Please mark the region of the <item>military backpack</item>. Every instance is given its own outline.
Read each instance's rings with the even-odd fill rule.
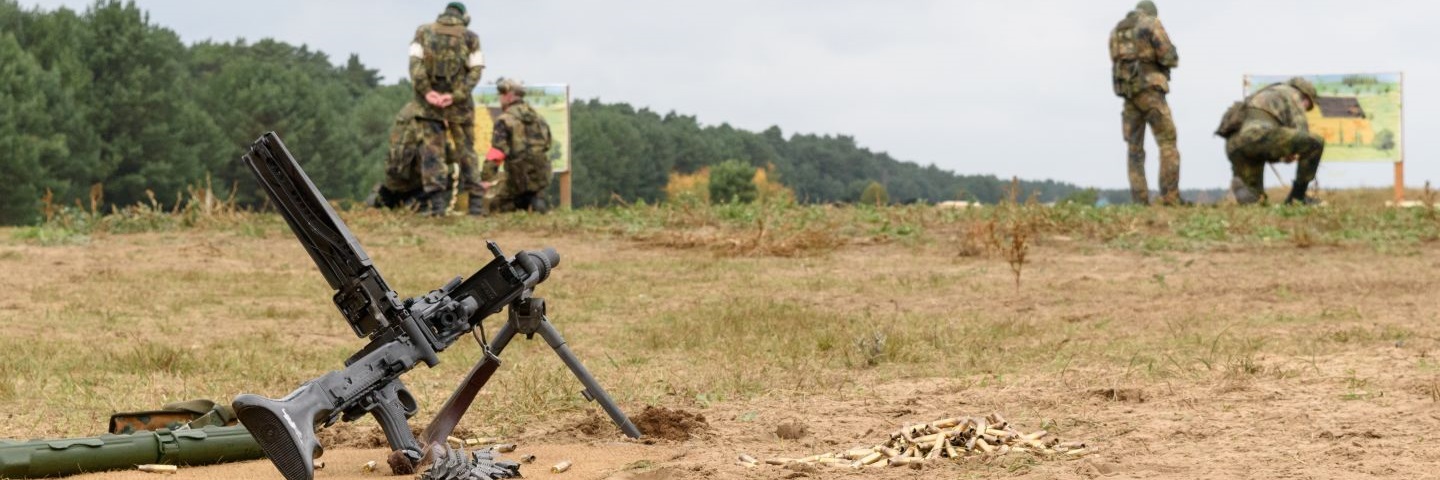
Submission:
[[[431,25],[423,39],[425,52],[423,60],[435,86],[437,91],[450,93],[467,71],[470,53],[466,40],[467,28],[463,25],[449,25],[437,22]]]
[[[547,123],[537,115],[534,122],[526,125],[526,136],[525,141],[527,150],[533,155],[543,158],[548,158],[548,152],[552,142],[551,132]]]
[[[1139,55],[1139,46],[1136,38],[1138,14],[1132,12],[1117,24],[1110,36],[1109,49],[1113,65],[1112,76],[1113,92],[1118,96],[1127,96],[1132,92],[1133,82],[1140,76]]]
[[[1247,116],[1245,101],[1236,101],[1225,112],[1222,116],[1220,123],[1215,132],[1216,135],[1223,138],[1228,138],[1239,132]]]

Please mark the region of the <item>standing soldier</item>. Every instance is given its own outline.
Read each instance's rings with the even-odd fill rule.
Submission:
[[[478,35],[467,29],[470,18],[461,2],[450,2],[434,23],[419,26],[409,48],[410,77],[420,109],[419,118],[423,140],[421,171],[424,193],[423,207],[431,215],[443,216],[449,201],[450,174],[449,164],[458,163],[460,167],[461,187],[469,196],[469,215],[483,215],[483,187],[480,180],[479,159],[473,145],[474,104],[471,95],[483,72],[484,62]]]
[[[1242,204],[1256,203],[1264,199],[1263,172],[1266,163],[1298,161],[1296,177],[1285,203],[1309,204],[1313,202],[1306,194],[1309,185],[1315,177],[1324,148],[1324,138],[1309,131],[1306,112],[1315,108],[1318,101],[1317,91],[1310,82],[1300,77],[1294,77],[1286,82],[1270,85],[1234,105],[1226,112],[1216,133],[1226,139],[1226,153],[1232,165],[1232,191],[1237,201]]]
[[[1177,136],[1171,112],[1166,100],[1171,69],[1178,67],[1178,55],[1159,19],[1156,5],[1149,0],[1143,0],[1112,30],[1109,46],[1113,67],[1112,76],[1114,93],[1124,99],[1122,118],[1123,135],[1128,145],[1128,167],[1133,203],[1149,204],[1149,193],[1145,172],[1144,134],[1147,123],[1160,149],[1160,191],[1162,203],[1169,205],[1182,203],[1179,193],[1180,156],[1176,144]]]
[[[525,90],[521,81],[502,78],[496,83],[503,112],[496,120],[491,143],[492,147],[485,158],[496,165],[503,163],[505,168],[503,189],[496,201],[497,207],[503,211],[518,210],[532,210],[543,214],[548,208],[545,198],[545,191],[551,181],[552,169],[548,154],[552,142],[550,128],[543,118],[524,101]]]

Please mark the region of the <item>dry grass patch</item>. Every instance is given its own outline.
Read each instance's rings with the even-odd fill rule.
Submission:
[[[1430,296],[1440,285],[1433,271],[1436,245],[1420,239],[1437,224],[1419,213],[1342,206],[1326,209],[1103,209],[1022,205],[1009,214],[997,209],[942,211],[930,208],[760,207],[695,210],[651,206],[475,219],[424,220],[391,212],[341,211],[399,293],[417,295],[484,263],[483,238],[494,238],[508,251],[553,244],[565,260],[538,292],[550,301],[551,318],[596,377],[632,415],[650,404],[703,413],[719,439],[701,438],[689,459],[724,477],[739,444],[759,455],[787,450],[769,440],[779,420],[805,421],[818,448],[864,437],[866,430],[943,413],[998,411],[1077,439],[1104,438],[1106,452],[1153,446],[1145,461],[1168,465],[1266,464],[1268,449],[1240,448],[1276,436],[1298,440],[1296,451],[1314,465],[1328,465],[1312,425],[1359,419],[1418,438],[1431,423],[1410,413],[1440,402],[1429,351],[1440,351],[1440,314]],[[107,414],[192,398],[226,400],[243,391],[277,397],[329,370],[362,346],[334,310],[326,284],[278,217],[241,212],[242,221],[127,234],[90,230],[85,244],[46,243],[15,228],[0,234],[0,258],[7,272],[0,284],[14,295],[0,302],[0,410],[3,438],[98,433]],[[580,385],[542,341],[516,339],[502,355],[502,365],[460,427],[479,435],[538,435],[597,411],[579,395]],[[428,420],[479,355],[478,346],[464,342],[441,354],[443,363],[404,376]],[[961,237],[1021,217],[1035,226],[1024,262],[1023,289],[999,251],[959,256]],[[1015,460],[1013,464],[973,465],[937,475],[1063,476],[1074,468],[1047,461]],[[1145,402],[1109,401],[1091,391],[1142,391]],[[796,241],[793,251],[771,250],[811,227],[826,240]],[[1300,250],[1289,233],[1302,226],[1315,234],[1315,245]],[[657,245],[655,238],[686,235],[707,238],[692,245]],[[726,250],[724,238],[754,238],[750,250]],[[1234,431],[1233,443],[1196,440]],[[1244,475],[1228,471],[1203,471],[1213,479]]]

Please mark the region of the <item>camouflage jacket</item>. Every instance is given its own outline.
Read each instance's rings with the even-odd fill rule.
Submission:
[[[1170,70],[1179,66],[1179,58],[1176,49],[1159,19],[1137,11],[1132,11],[1126,18],[1120,21],[1112,32],[1109,46],[1113,69],[1113,77],[1116,95],[1130,97],[1146,89],[1156,89],[1167,93]]]
[[[395,115],[390,133],[389,144],[390,148],[386,168],[397,169],[411,168],[418,157],[418,147],[423,141],[423,132],[415,119],[421,115],[422,111],[418,103],[411,100]]]
[[[1247,115],[1241,131],[1253,128],[1282,127],[1293,128],[1303,132],[1308,132],[1308,123],[1300,91],[1286,84],[1273,84],[1252,95],[1245,100]]]
[[[496,120],[493,131],[491,145],[505,154],[508,162],[526,160],[548,162],[548,152],[552,142],[550,129],[547,123],[533,108],[522,100],[506,109]]]
[[[464,20],[460,16],[442,14],[436,22],[420,26],[416,31],[410,48],[409,72],[417,103],[422,107],[422,117],[464,123],[473,122],[474,105],[471,94],[481,78],[484,62],[478,35],[466,28]],[[425,94],[432,90],[441,93],[450,93],[455,100],[452,106],[442,109],[433,106],[425,101]]]
[[[425,132],[417,118],[422,112],[415,100],[407,103],[395,117],[390,131],[389,146],[386,161],[384,186],[393,192],[405,192],[421,188],[420,167]]]

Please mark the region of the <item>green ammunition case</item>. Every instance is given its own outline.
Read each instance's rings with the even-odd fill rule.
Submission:
[[[189,466],[258,459],[264,456],[258,444],[244,427],[239,425],[227,427],[210,426],[199,429],[143,431],[125,435],[108,434],[95,437],[21,441],[0,440],[0,478],[29,478],[56,477],[88,472],[131,469],[142,464],[164,464]]]

